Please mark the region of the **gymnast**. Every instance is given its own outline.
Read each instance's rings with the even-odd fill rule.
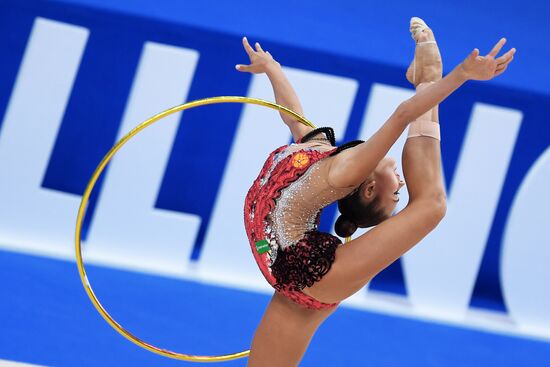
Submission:
[[[516,53],[514,48],[497,58],[506,40],[502,38],[486,56],[481,56],[476,48],[443,79],[441,56],[432,30],[419,18],[413,17],[410,23],[411,35],[416,44],[415,54],[406,74],[407,80],[415,86],[417,94],[400,104],[380,129],[366,141],[353,141],[336,147],[334,133],[330,127],[312,128],[283,113],[281,118],[289,128],[295,143],[279,147],[271,153],[246,196],[244,210],[245,227],[254,257],[263,275],[276,290],[253,337],[248,367],[297,366],[319,325],[337,308],[338,304],[361,289],[377,274],[415,245],[439,224],[446,212],[446,196],[441,172],[440,135],[438,104],[468,80],[489,80],[504,73]],[[250,59],[250,65],[236,65],[238,71],[254,73],[266,73],[272,85],[277,103],[303,115],[302,108],[295,92],[283,73],[280,64],[256,42],[254,50],[244,37],[243,46]],[[335,233],[342,237],[351,236],[357,228],[375,227],[346,244],[331,234],[318,231],[321,209],[336,201],[341,214],[335,224]],[[384,156],[408,126],[409,131],[402,155],[403,172],[409,197],[406,207],[394,215],[400,191],[405,182],[396,171],[396,160]]]

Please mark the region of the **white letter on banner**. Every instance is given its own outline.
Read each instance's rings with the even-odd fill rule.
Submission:
[[[436,229],[427,236],[404,257],[404,275],[411,302],[418,313],[436,314],[460,320],[467,310],[500,195],[522,119],[522,113],[516,110],[478,103],[474,107],[473,113],[469,124],[448,202],[446,216]],[[441,121],[441,128],[445,130],[445,121]]]
[[[500,274],[504,300],[512,317],[520,327],[549,334],[550,330],[550,243],[549,232],[550,216],[548,212],[550,205],[550,197],[548,190],[550,179],[550,148],[547,148],[528,172],[518,190],[510,211],[503,239]]]
[[[80,199],[79,196],[40,187],[43,179],[81,59],[89,33],[88,29],[37,17],[33,26],[0,133],[0,236],[0,245],[16,250],[47,254],[65,257],[73,257],[73,247],[74,225]]]
[[[278,147],[287,144],[291,137],[289,130],[280,118],[279,112],[256,106],[245,105],[244,109],[216,203],[206,235],[203,249],[199,263],[200,275],[214,281],[252,287],[258,289],[269,288],[254,261],[244,227],[244,201],[247,191],[257,176],[269,154]],[[330,126],[334,128],[336,137],[343,136],[353,104],[358,84],[355,80],[290,68],[284,68],[287,75],[301,99],[305,114],[317,127]],[[273,91],[268,79],[263,75],[254,75],[247,95],[273,101]]]
[[[105,171],[105,179],[86,243],[86,256],[97,262],[167,274],[181,274],[185,273],[200,224],[200,218],[194,215],[157,209],[154,206],[169,157],[181,114],[177,113],[144,130],[121,149]],[[157,113],[185,102],[199,56],[198,51],[148,42],[144,48],[118,136],[118,140],[140,123]]]

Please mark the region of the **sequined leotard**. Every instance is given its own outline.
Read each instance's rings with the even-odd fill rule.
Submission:
[[[245,200],[244,215],[245,227],[254,257],[267,281],[278,291],[295,302],[311,309],[321,309],[333,307],[338,304],[323,303],[302,292],[303,288],[312,285],[328,272],[334,259],[335,249],[343,243],[338,237],[317,230],[322,209],[331,203],[350,194],[356,188],[332,188],[327,179],[330,160],[325,158],[338,152],[334,142],[332,128],[320,128],[312,131],[300,139],[296,143],[279,147],[270,154],[261,171],[249,190]]]

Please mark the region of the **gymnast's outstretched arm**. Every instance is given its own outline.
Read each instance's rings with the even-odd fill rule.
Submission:
[[[502,56],[496,59],[495,58],[505,42],[504,38],[497,43],[489,54],[483,57],[479,56],[479,50],[475,49],[466,59],[444,78],[419,91],[411,98],[401,103],[395,111],[379,130],[364,143],[343,151],[333,158],[329,171],[329,181],[332,187],[344,187],[357,186],[366,179],[400,136],[408,124],[436,106],[468,80],[488,80],[502,73],[513,59],[515,49],[510,50]]]
[[[240,64],[236,65],[236,69],[243,72],[260,73],[266,73],[272,85],[275,97],[277,103],[292,110],[300,115],[303,115],[302,107],[298,97],[295,91],[285,75],[280,65],[272,56],[268,51],[264,51],[258,42],[255,44],[256,51],[250,46],[246,37],[243,37],[243,46],[250,59],[250,65],[244,65]],[[298,120],[285,113],[280,112],[281,117],[290,130],[295,141],[314,129],[305,125]]]

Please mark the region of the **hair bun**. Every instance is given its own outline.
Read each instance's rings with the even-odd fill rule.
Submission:
[[[337,235],[344,238],[350,236],[357,230],[358,226],[346,216],[341,214],[336,221],[335,226],[335,231]]]

